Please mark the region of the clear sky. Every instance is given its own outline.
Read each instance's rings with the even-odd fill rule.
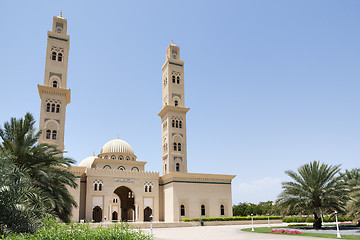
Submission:
[[[233,203],[274,200],[281,191],[281,181],[289,180],[283,172],[289,169],[293,170],[307,162],[317,160],[331,164],[342,164],[343,169],[359,168],[360,156],[359,72],[360,54],[360,1],[303,0],[223,1],[18,1],[2,0],[0,4],[0,61],[1,99],[0,121],[1,125],[12,117],[21,117],[29,111],[39,120],[40,105],[37,84],[43,84],[47,33],[52,27],[52,17],[58,15],[61,8],[67,21],[70,38],[70,50],[68,74],[68,87],[72,92],[72,102],[67,106],[65,144],[68,154],[79,162],[93,153],[98,154],[103,145],[117,136],[131,145],[140,161],[147,161],[146,170],[161,172],[161,126],[158,114],[162,106],[162,95],[161,67],[165,60],[165,51],[172,38],[181,51],[181,59],[185,61],[185,106],[191,108],[187,116],[188,172],[228,174],[238,175],[233,182]]]

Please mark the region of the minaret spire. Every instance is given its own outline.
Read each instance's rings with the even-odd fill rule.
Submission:
[[[63,151],[64,149],[64,139],[66,107],[70,102],[70,91],[67,87],[67,76],[70,36],[66,35],[67,27],[67,20],[62,17],[62,9],[60,12],[60,16],[53,16],[53,26],[52,31],[48,31],[47,38],[47,47],[45,62],[44,85],[38,85],[39,94],[41,99],[41,105],[39,127],[42,131],[38,142],[56,145],[58,150]]]
[[[187,173],[187,158],[186,135],[186,114],[190,109],[185,107],[184,94],[184,62],[180,58],[180,48],[174,44],[173,39],[166,51],[166,57],[165,62],[162,67],[162,83],[163,107],[158,115],[161,117],[162,125],[162,161],[163,169],[162,171],[164,175],[171,172],[180,172]]]

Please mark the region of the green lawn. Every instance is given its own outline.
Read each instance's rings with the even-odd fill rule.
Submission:
[[[305,234],[297,235],[293,235],[296,236],[304,236],[315,237],[330,238],[337,239],[336,236],[336,234],[314,233],[303,233]],[[282,229],[287,229],[284,227],[275,227],[267,228],[269,227],[264,227],[262,228],[254,228],[254,232],[259,233],[278,234],[279,234],[281,233],[271,233],[270,230],[273,229],[277,228]],[[359,240],[360,240],[360,236],[356,235],[341,235],[342,237],[342,239]],[[245,229],[242,231],[251,232],[251,228],[247,228]],[[281,234],[282,235],[291,235],[289,234]],[[303,232],[300,230],[299,230],[299,231]]]

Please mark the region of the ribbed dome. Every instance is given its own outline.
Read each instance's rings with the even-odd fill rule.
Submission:
[[[122,140],[118,139],[114,139],[106,143],[102,148],[100,153],[112,153],[116,152],[125,153],[134,154],[134,152],[131,147],[128,143]]]
[[[78,166],[82,166],[84,167],[91,168],[92,165],[94,161],[97,157],[95,156],[92,156],[85,158],[83,161],[82,160]]]

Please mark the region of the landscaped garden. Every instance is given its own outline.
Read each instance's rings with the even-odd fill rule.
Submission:
[[[311,226],[305,227],[298,227],[292,226],[294,227],[268,227],[254,228],[254,232],[257,233],[277,234],[286,235],[295,235],[313,237],[329,238],[333,238],[336,239],[338,234],[334,233],[327,233],[326,234],[327,230],[319,230],[315,232],[309,232],[306,230],[313,229]],[[346,233],[347,229],[341,229],[341,235],[342,239],[359,240],[360,240],[360,235],[348,235]],[[243,231],[250,232],[252,232],[252,228],[245,228],[247,229],[243,229]],[[360,234],[360,228],[357,230]]]

